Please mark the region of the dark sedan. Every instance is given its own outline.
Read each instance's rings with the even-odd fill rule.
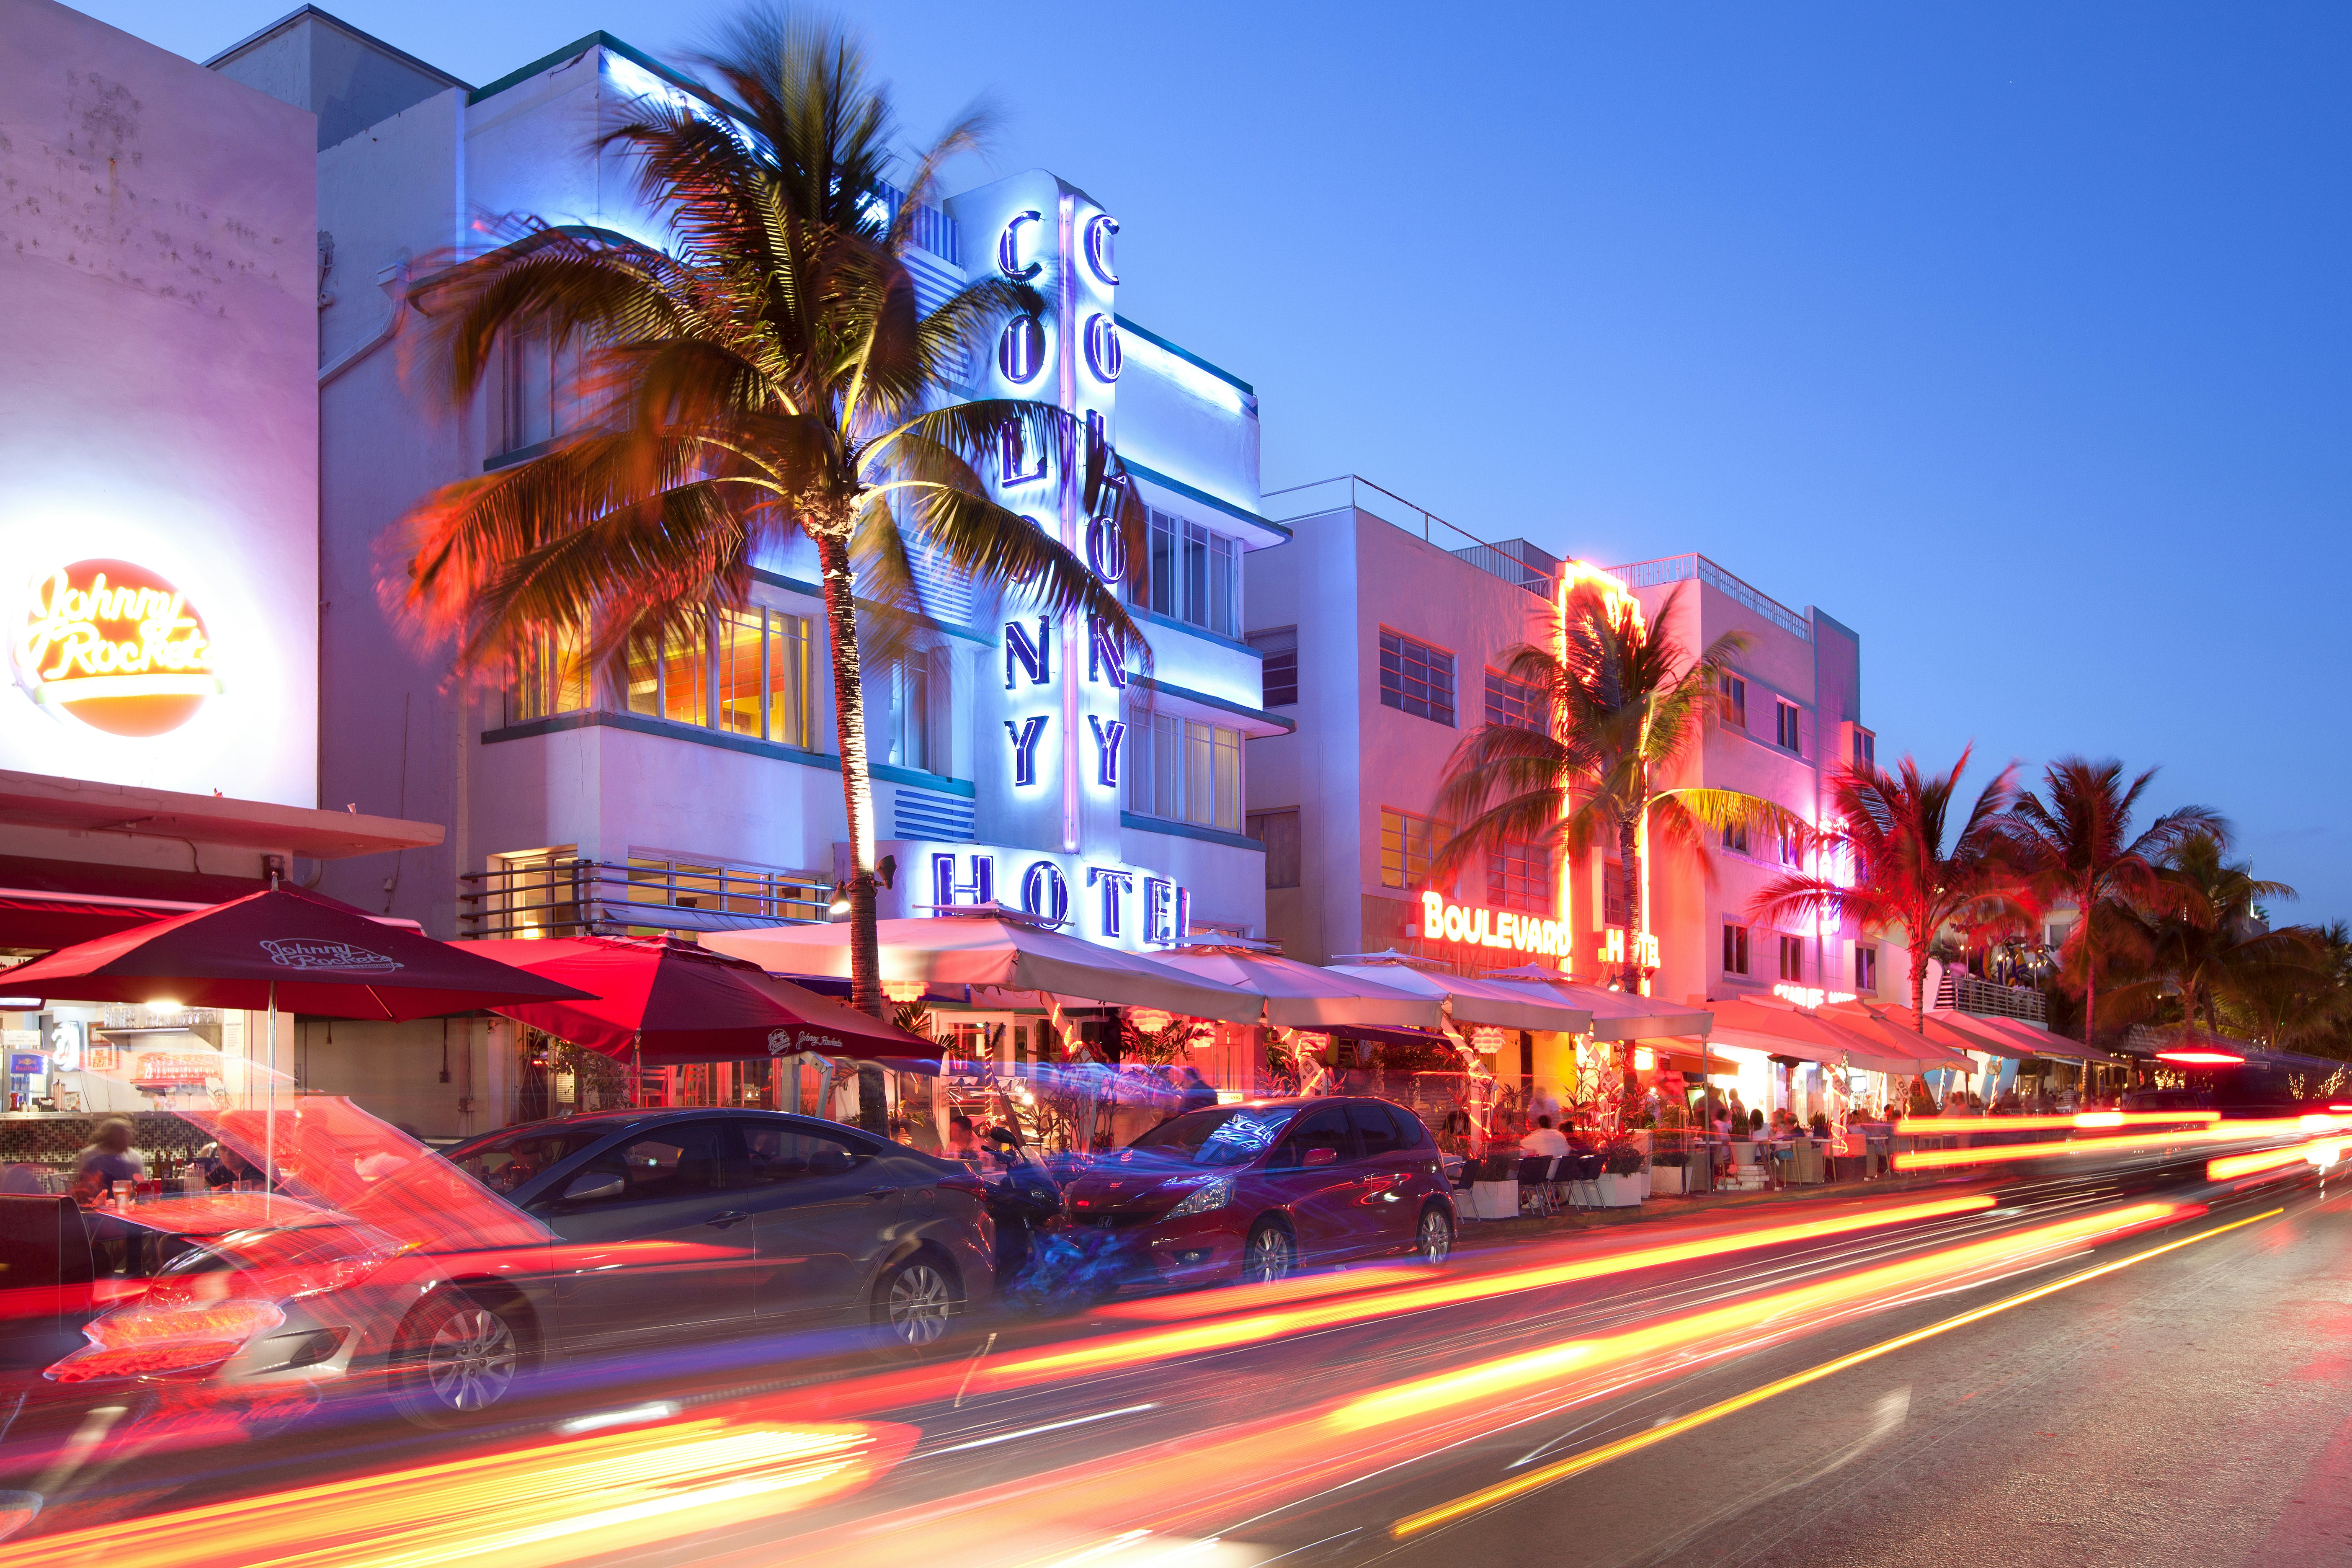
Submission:
[[[440,1348],[455,1358],[593,1354],[672,1342],[683,1336],[869,1325],[884,1344],[918,1351],[944,1339],[957,1316],[993,1294],[992,1233],[977,1178],[962,1167],[833,1121],[757,1110],[604,1112],[502,1130],[449,1150],[449,1161],[555,1233],[551,1265],[534,1278],[484,1290],[475,1339]]]
[[[1244,1102],[1197,1110],[1170,1119],[1095,1165],[1066,1188],[1067,1233],[1085,1249],[1105,1285],[1166,1285],[1280,1279],[1298,1268],[1407,1256],[1439,1264],[1450,1254],[1456,1219],[1436,1143],[1416,1113],[1378,1099],[1324,1097]]]

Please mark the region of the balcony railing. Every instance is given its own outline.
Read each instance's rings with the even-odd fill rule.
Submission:
[[[568,858],[463,875],[458,897],[461,934],[467,937],[516,938],[617,934],[634,930],[717,931],[826,921],[831,886],[803,874],[660,862],[629,864]]]
[[[2047,1025],[2047,996],[2038,989],[2000,984],[1960,973],[1947,970],[1938,987],[1934,1005],[1940,1008],[1991,1016],[2010,1017]]]
[[[1766,595],[1703,555],[1693,553],[1609,568],[1634,589],[1695,580],[1723,592],[1746,607],[1796,637],[1810,641],[1812,634],[1809,619]]]
[[[1372,482],[1350,474],[1265,493],[1260,502],[1267,516],[1282,522],[1353,508],[1436,544],[1471,564],[1546,600],[1552,591],[1549,574],[1490,542],[1467,532]]]

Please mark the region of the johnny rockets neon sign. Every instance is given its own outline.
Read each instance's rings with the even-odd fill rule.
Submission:
[[[1507,911],[1450,903],[1440,892],[1423,892],[1423,939],[1512,950],[1555,957],[1570,956],[1573,932],[1569,922]]]
[[[37,705],[105,731],[133,738],[161,735],[183,726],[223,685],[213,670],[214,647],[203,617],[183,591],[146,567],[118,560],[92,559],[64,566],[34,583],[24,619],[17,628],[14,651],[17,679]]]

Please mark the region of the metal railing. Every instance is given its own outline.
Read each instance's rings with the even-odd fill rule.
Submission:
[[[461,875],[458,898],[461,934],[470,938],[552,937],[619,933],[629,930],[703,931],[825,921],[831,899],[830,884],[807,874],[668,862],[620,863],[568,858]]]
[[[2046,1025],[2048,1003],[2045,994],[2034,988],[2006,985],[1948,970],[1937,989],[1937,1005],[1944,1008],[1984,1016],[2008,1017]]]
[[[1624,579],[1630,587],[1640,588],[1695,580],[1723,592],[1748,608],[1796,637],[1809,641],[1812,638],[1810,620],[1747,584],[1702,554],[1692,553],[1608,568],[1612,573]]]
[[[1348,474],[1261,494],[1261,509],[1274,521],[1285,522],[1353,508],[1436,544],[1475,567],[1548,600],[1552,587],[1549,574],[1360,476]]]

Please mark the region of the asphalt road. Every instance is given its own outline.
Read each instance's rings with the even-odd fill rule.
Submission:
[[[1441,1274],[1404,1270],[1381,1288],[1328,1278],[1307,1300],[1257,1307],[1221,1291],[1076,1320],[981,1322],[955,1355],[909,1368],[855,1354],[793,1363],[760,1345],[702,1350],[544,1393],[523,1418],[490,1432],[426,1436],[378,1422],[251,1446],[165,1496],[126,1484],[118,1519],[558,1438],[582,1417],[686,1419],[879,1422],[914,1445],[850,1495],[711,1528],[697,1505],[657,1535],[604,1547],[590,1539],[538,1561],[701,1565],[953,1562],[961,1568],[1018,1564],[1472,1563],[1498,1564],[2197,1563],[2352,1563],[2352,1200],[2294,1180],[2230,1194],[2192,1181],[2114,1183],[2095,1178],[1778,1204],[1768,1209],[1473,1247]],[[1979,1206],[1896,1225],[1710,1251],[1711,1241],[1942,1194]],[[1570,1266],[1601,1253],[1690,1243],[1690,1257],[1498,1286],[1498,1271]],[[1927,1329],[1938,1331],[1691,1426],[1692,1415]],[[2082,1226],[2080,1243],[2018,1253],[2022,1238]],[[1328,1321],[1258,1319],[1319,1301],[1343,1304]],[[2168,1211],[2122,1236],[2108,1222],[2141,1208]],[[1937,1326],[2040,1290],[2049,1292],[1947,1329]],[[1572,1469],[1509,1498],[1481,1493]]]

